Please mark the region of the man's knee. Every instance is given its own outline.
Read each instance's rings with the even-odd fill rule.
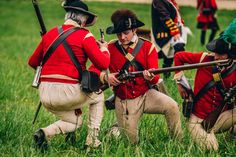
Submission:
[[[219,117],[216,122],[213,128],[211,129],[214,130],[215,133],[221,133],[227,131],[235,124],[236,124],[236,115],[232,115],[232,110],[228,110],[228,111],[223,112]]]
[[[93,93],[93,94],[90,99],[92,100],[92,104],[102,104],[103,106],[104,100],[104,93],[103,92],[99,94]]]
[[[202,128],[200,124],[195,123],[191,122],[191,119],[190,122],[187,123],[187,128],[193,140],[197,145],[198,146],[202,149],[212,150],[217,151],[219,146],[218,145],[217,139],[216,138],[213,132],[212,133],[208,133]]]
[[[170,101],[167,105],[167,106],[166,114],[177,115],[175,114],[179,115],[179,104],[178,106],[177,102],[173,101]]]

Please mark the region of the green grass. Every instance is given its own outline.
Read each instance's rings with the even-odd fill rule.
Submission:
[[[169,138],[165,121],[162,115],[144,115],[140,123],[140,144],[137,146],[132,146],[124,139],[120,139],[116,140],[106,136],[106,132],[109,127],[115,120],[114,110],[110,112],[106,111],[102,125],[101,136],[103,143],[101,148],[93,150],[88,150],[84,149],[85,138],[87,129],[85,125],[77,131],[77,142],[75,146],[64,143],[64,135],[57,136],[50,141],[50,147],[49,151],[43,154],[35,150],[33,147],[32,135],[37,129],[48,125],[56,120],[54,116],[42,109],[40,112],[39,117],[35,125],[31,125],[38,101],[38,96],[37,91],[31,87],[32,78],[34,74],[33,70],[28,67],[27,60],[40,40],[39,27],[31,2],[24,0],[1,0],[0,3],[0,29],[0,110],[0,156],[17,156],[27,157],[30,156],[47,156],[51,157],[58,156],[153,156],[236,156],[235,141],[225,141],[225,134],[217,135],[221,149],[218,153],[205,151],[201,150],[193,144],[185,127],[185,120],[181,116],[183,125],[185,136],[182,142],[173,141]],[[111,25],[110,16],[117,8],[128,8],[134,10],[140,19],[145,22],[144,28],[151,28],[150,11],[150,6],[145,4],[106,3],[96,2],[89,2],[88,4],[91,10],[97,13],[99,17],[97,24],[89,29],[97,37],[99,37],[99,28],[105,28]],[[64,12],[60,5],[60,1],[47,0],[41,0],[40,5],[47,29],[63,23]],[[181,9],[186,25],[190,27],[195,36],[189,38],[187,50],[192,51],[196,51],[205,50],[205,48],[200,46],[199,39],[199,30],[196,29],[196,9],[189,7],[182,7]],[[228,25],[235,15],[236,11],[232,11],[220,10],[218,14],[219,23],[222,31]],[[175,84],[170,78],[166,83],[172,97],[181,104],[182,101],[177,92]],[[190,79],[194,79],[194,71],[190,71],[186,73]],[[106,35],[105,38],[108,41],[116,37]],[[106,93],[107,98],[111,92],[109,89]],[[85,114],[85,119],[84,124],[86,124],[87,115]]]

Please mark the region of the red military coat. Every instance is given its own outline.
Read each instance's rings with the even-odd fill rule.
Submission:
[[[101,52],[97,44],[95,39],[91,33],[87,29],[82,28],[68,36],[66,40],[72,49],[81,65],[82,69],[86,69],[86,63],[89,57],[91,61],[98,69],[103,70],[108,68],[110,60],[108,51]],[[61,44],[52,54],[47,61],[43,67],[41,75],[48,75],[55,74],[64,75],[77,80],[80,76],[75,66],[70,58],[68,54],[65,50],[63,45]],[[49,46],[54,40],[58,35],[58,29],[59,28],[55,27],[45,34],[33,54],[29,59],[28,63],[31,67],[36,68],[41,62]],[[71,80],[67,80],[51,78],[41,78],[41,81],[59,82],[68,83],[78,83]],[[74,26],[71,25],[62,25],[63,31]]]
[[[197,0],[197,8],[199,11],[199,13],[197,17],[197,23],[198,21],[197,28],[199,28],[204,30],[209,29],[214,29],[218,30],[219,28],[218,24],[215,17],[215,13],[217,9],[217,7],[216,0]]]
[[[144,94],[149,89],[148,85],[146,81],[143,77],[140,77],[127,81],[114,88],[114,91],[117,97],[118,96],[121,100],[128,99],[132,99]],[[138,61],[142,65],[144,69],[158,68],[158,56],[154,45],[150,42],[146,40],[144,40],[144,42],[139,52],[136,57],[136,61]],[[123,54],[119,51],[115,45],[115,42],[113,42],[108,45],[108,49],[110,53],[110,58],[111,60],[109,68],[111,73],[119,72],[125,63],[126,59]],[[136,44],[136,43],[127,48],[126,51],[130,54],[134,48]],[[160,76],[156,75],[153,80],[149,83],[153,84],[157,83]],[[134,71],[136,71],[135,67],[131,66],[129,69],[129,72]]]
[[[193,114],[202,119],[205,119],[208,114],[214,110],[217,106],[222,105],[220,102],[224,99],[223,98],[222,96],[216,88],[217,87],[213,87],[203,95],[195,105],[194,108]],[[192,64],[201,62],[205,62],[212,61],[214,60],[213,56],[202,52],[200,53],[180,52],[175,55],[174,60],[176,66],[186,64],[184,63]],[[212,72],[212,67],[208,67],[210,68],[202,68],[197,70],[195,78],[194,87],[194,95],[196,95],[209,81],[213,79]],[[223,79],[224,84],[227,89],[235,85],[236,85],[236,71],[235,71]]]

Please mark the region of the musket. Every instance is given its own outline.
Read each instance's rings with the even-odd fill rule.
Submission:
[[[42,37],[44,34],[46,34],[47,31],[44,23],[43,18],[41,14],[41,12],[39,8],[39,6],[37,0],[32,0],[33,7],[34,7],[37,18],[40,25],[41,29],[40,33]]]
[[[214,110],[203,120],[201,124],[204,129],[208,132],[210,132],[210,131],[215,124],[218,118],[224,109],[227,105],[233,105],[230,103],[233,103],[234,99],[233,99],[236,95],[236,84],[235,86],[229,89],[226,93],[225,95],[224,93],[224,99],[221,104],[220,106],[219,106]]]
[[[233,61],[235,64],[236,60],[233,60],[227,59],[225,60],[220,60],[208,62],[199,63],[195,64],[190,64],[178,66],[175,66],[166,68],[162,68],[158,69],[148,70],[149,72],[156,75],[156,74],[160,74],[166,72],[170,72],[186,70],[196,69],[209,67],[218,65],[223,66],[230,65]],[[134,77],[138,77],[143,76],[143,72],[141,71],[137,71],[135,72],[130,72],[129,74],[131,78]]]
[[[105,41],[104,30],[100,28],[100,39],[102,43]]]
[[[190,64],[178,66],[169,67],[165,68],[155,69],[147,70],[151,73],[155,75],[158,74],[160,74],[166,72],[170,72],[186,70],[196,69],[209,67],[218,65],[221,66],[226,66],[231,64],[235,64],[236,60],[228,59],[224,60],[220,60],[208,62],[199,63],[195,64]],[[121,73],[117,73],[117,79],[120,80],[126,80],[132,78],[138,77],[142,77],[143,75],[143,71],[130,72],[124,71],[119,72]],[[109,85],[105,84],[101,86],[101,90],[105,90],[109,87],[107,86]]]
[[[34,7],[37,18],[40,25],[41,31],[40,30],[40,35],[42,36],[47,33],[46,29],[43,19],[42,15],[41,14],[37,0],[32,0],[33,7]],[[41,100],[39,103],[36,111],[35,114],[32,124],[34,124],[38,116],[40,109],[42,105]]]
[[[38,116],[40,109],[42,105],[41,101],[40,101],[37,107],[34,117],[32,124],[34,124]]]

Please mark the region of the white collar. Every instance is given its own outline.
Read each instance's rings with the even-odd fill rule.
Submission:
[[[72,25],[76,27],[80,27],[82,26],[78,24],[78,23],[71,19],[67,19],[64,23],[66,25]]]

